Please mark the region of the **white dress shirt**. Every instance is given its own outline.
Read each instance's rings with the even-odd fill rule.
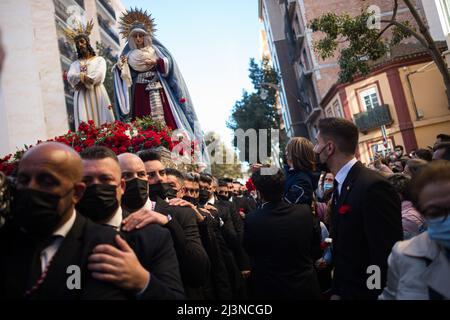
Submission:
[[[353,158],[343,166],[337,173],[335,177],[335,179],[338,183],[338,186],[339,196],[341,193],[342,186],[349,172],[353,166],[357,161],[357,159],[355,158]]]
[[[119,207],[109,220],[104,223],[105,224],[113,227],[117,230],[120,230],[121,224],[122,224],[123,216],[122,210],[120,206]]]
[[[68,221],[67,221],[52,234],[54,236],[61,236],[56,239],[48,246],[42,251],[40,255],[41,265],[41,269],[42,273],[45,270],[49,263],[56,253],[61,245],[61,244],[73,226],[76,218],[76,214],[74,210],[71,216]]]

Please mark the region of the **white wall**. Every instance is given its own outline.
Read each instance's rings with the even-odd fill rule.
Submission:
[[[441,22],[439,13],[437,8],[440,7],[439,0],[422,0],[422,4],[426,17],[430,30],[431,35],[435,41],[446,41],[443,24]]]
[[[1,82],[3,96],[2,117],[0,124],[7,122],[7,134],[0,136],[0,153],[12,152],[26,144],[35,144],[37,140],[42,140],[65,133],[68,129],[60,62],[56,38],[53,1],[13,0],[1,0],[0,5],[0,25],[3,35],[3,41],[6,51],[6,55]]]

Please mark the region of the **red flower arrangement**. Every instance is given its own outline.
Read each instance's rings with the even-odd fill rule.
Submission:
[[[248,191],[250,192],[254,190],[256,190],[256,189],[253,183],[251,178],[249,178],[246,183],[245,185]]]
[[[351,209],[349,205],[345,204],[343,204],[343,205],[339,207],[338,212],[339,214],[343,215],[347,214],[350,210]]]
[[[78,131],[74,132],[69,130],[66,134],[48,140],[62,143],[70,146],[79,152],[90,146],[96,145],[108,147],[117,154],[129,152],[134,153],[146,149],[159,146],[163,146],[170,150],[178,143],[171,140],[171,130],[166,126],[152,120],[151,117],[144,117],[128,123],[117,121],[113,123],[104,124],[99,127],[95,126],[93,121],[84,122],[79,125]],[[25,149],[17,151],[14,155],[10,154],[0,159],[0,170],[8,176],[13,172],[24,152],[33,146],[25,146]],[[43,141],[38,141],[38,144]]]

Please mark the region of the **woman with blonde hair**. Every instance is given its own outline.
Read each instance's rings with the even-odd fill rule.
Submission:
[[[301,137],[293,137],[288,143],[286,149],[286,158],[287,166],[285,166],[286,184],[285,182],[284,198],[286,202],[296,204],[306,204],[311,205],[313,198],[313,193],[317,186],[318,176],[314,173],[315,167],[315,156],[313,150],[314,146],[308,139]]]

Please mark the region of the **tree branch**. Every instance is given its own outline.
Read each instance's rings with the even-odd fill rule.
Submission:
[[[385,32],[392,26],[393,26],[393,24],[391,20],[389,21],[382,20],[379,22],[385,22],[389,24],[381,31],[380,32],[377,37],[375,41],[375,42],[378,41],[378,40],[384,33]]]
[[[394,3],[393,14],[391,18],[391,20],[395,20],[397,14],[398,8],[398,0],[395,0]]]
[[[409,33],[414,37],[426,48],[430,48],[430,47],[426,39],[418,33],[410,28],[396,21],[391,21],[392,25],[394,25],[401,29],[405,32]]]

